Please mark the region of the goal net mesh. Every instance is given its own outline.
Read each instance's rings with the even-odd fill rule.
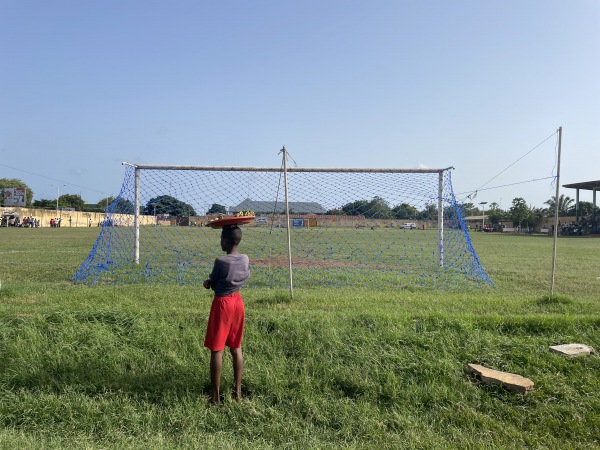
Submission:
[[[371,171],[367,170],[330,171],[294,168],[287,172],[289,220],[289,237],[294,287],[341,286],[358,286],[379,288],[418,286],[443,289],[486,286],[493,284],[478,260],[453,192],[450,171],[436,172]],[[201,285],[210,272],[215,258],[223,253],[220,247],[220,230],[205,226],[217,212],[225,216],[246,210],[254,212],[255,220],[242,226],[243,236],[239,249],[250,257],[251,275],[247,286],[284,287],[289,285],[288,232],[283,171],[277,169],[201,168],[139,169],[138,235],[135,227],[136,167],[127,166],[119,196],[108,208],[99,236],[87,258],[74,276],[74,281],[90,284],[103,283],[167,283]]]

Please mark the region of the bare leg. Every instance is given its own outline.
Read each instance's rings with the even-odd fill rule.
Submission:
[[[223,351],[211,351],[210,370],[210,374],[212,391],[211,396],[211,401],[214,405],[220,403],[220,383],[222,364],[222,360]]]
[[[243,354],[241,348],[231,348],[230,350],[232,357],[233,361],[234,381],[234,395],[236,400],[240,400],[242,397],[242,393],[241,389],[243,369]]]

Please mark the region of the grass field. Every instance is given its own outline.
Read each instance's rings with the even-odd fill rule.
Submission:
[[[226,391],[224,405],[209,407],[208,351],[201,346],[211,299],[209,291],[181,286],[83,286],[69,281],[94,244],[99,229],[0,229],[0,448],[487,448],[600,448],[600,361],[598,356],[567,360],[549,352],[548,345],[578,341],[600,349],[600,238],[559,238],[555,296],[549,296],[552,243],[551,238],[473,233],[472,240],[479,257],[497,287],[465,292],[443,292],[420,289],[297,289],[291,302],[287,290],[245,289],[246,312],[244,401],[236,403]],[[469,380],[465,368],[469,362],[524,375],[535,382],[535,391],[523,397]],[[225,359],[223,385],[229,385],[232,373],[230,361]]]
[[[305,288],[322,286],[345,287],[368,287],[376,284],[392,289],[408,286],[435,287],[440,289],[476,287],[492,284],[471,251],[462,230],[448,227],[444,234],[443,267],[438,248],[439,237],[437,229],[404,230],[382,224],[375,227],[294,227],[291,234],[295,286]],[[86,284],[109,283],[119,284],[160,283],[202,286],[206,272],[211,270],[215,255],[221,252],[219,241],[220,231],[205,227],[157,226],[140,226],[139,263],[134,265],[134,233],[132,227],[104,227],[92,253],[74,278]],[[262,226],[249,226],[244,229],[244,250],[252,262],[252,275],[246,287],[272,288],[288,285],[288,242],[287,229]]]

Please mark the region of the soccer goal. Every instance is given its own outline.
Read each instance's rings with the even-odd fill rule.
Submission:
[[[279,287],[353,286],[395,288],[409,286],[440,288],[480,287],[493,284],[478,260],[453,192],[450,169],[360,169],[298,168],[218,167],[140,165],[125,163],[125,176],[119,196],[109,207],[99,236],[89,255],[74,276],[75,281],[89,284],[102,283],[168,283],[200,285],[210,272],[215,257],[221,254],[220,231],[204,225],[217,215],[228,216],[240,211],[252,211],[254,219],[243,227],[243,239],[239,249],[251,258],[251,275],[248,286]]]

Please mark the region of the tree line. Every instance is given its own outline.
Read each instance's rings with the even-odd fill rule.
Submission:
[[[556,203],[555,195],[543,203],[547,207],[535,207],[527,204],[524,198],[518,197],[512,200],[511,206],[508,210],[504,210],[495,202],[489,203],[489,208],[484,212],[487,218],[487,222],[493,225],[497,225],[504,221],[512,221],[515,226],[528,227],[535,226],[542,218],[555,216],[555,212],[557,207],[559,217],[572,216],[576,216],[576,207],[575,200],[562,194]],[[472,203],[465,203],[461,205],[463,217],[466,216],[483,215],[483,208],[478,208]],[[588,217],[592,216],[594,207],[592,202],[579,201],[579,217]],[[595,214],[600,219],[600,208],[596,205]]]
[[[24,188],[26,191],[26,199],[25,206],[29,208],[50,209],[71,209],[75,211],[90,212],[110,212],[122,214],[133,214],[135,210],[133,202],[122,198],[118,198],[111,196],[103,198],[94,204],[86,203],[84,199],[80,195],[72,194],[65,194],[53,199],[33,199],[34,193],[28,185],[19,179],[0,178],[0,191],[6,188]],[[150,215],[167,214],[176,216],[195,215],[196,213],[192,206],[173,197],[166,195],[155,197],[149,200],[146,205],[140,208],[140,213]],[[4,196],[0,194],[0,206],[4,206]]]
[[[558,207],[559,216],[575,216],[575,200],[563,194],[559,197],[557,205],[554,196],[545,202],[546,207],[539,208],[528,205],[524,198],[520,197],[513,199],[510,209],[504,210],[495,202],[490,203],[485,212],[488,224],[497,225],[504,221],[511,221],[516,225],[526,227],[535,225],[543,217],[553,217],[555,208]],[[431,220],[437,218],[437,204],[428,204],[419,209],[407,203],[392,206],[383,198],[377,196],[369,200],[363,199],[347,203],[340,207],[327,210],[326,215],[359,215],[374,219],[423,220]],[[22,180],[3,178],[0,181],[0,188],[26,188],[26,207],[45,209],[70,208],[76,211],[97,212],[109,212],[127,214],[134,214],[134,206],[131,201],[111,196],[102,199],[96,204],[87,204],[80,195],[64,194],[55,199],[45,199],[33,200],[33,192]],[[193,206],[169,195],[162,195],[151,198],[144,206],[140,207],[140,213],[148,215],[195,216],[196,212]],[[485,211],[472,203],[458,204],[462,217],[482,215]],[[579,201],[579,216],[584,217],[592,215],[593,206],[591,202]],[[227,213],[227,207],[213,202],[206,214]],[[0,206],[3,206],[4,197],[0,195]],[[600,208],[596,207],[596,215],[600,217]],[[447,208],[446,214],[452,214],[451,208]]]
[[[97,204],[87,204],[80,195],[70,194],[59,195],[58,199],[40,199],[34,200],[34,193],[30,187],[20,179],[12,178],[0,178],[0,190],[7,188],[24,188],[26,191],[26,199],[25,206],[29,208],[51,209],[62,208],[72,209],[76,211],[97,212],[105,212],[108,207],[116,198],[111,196],[101,199]],[[0,194],[0,206],[4,206],[4,197]]]

